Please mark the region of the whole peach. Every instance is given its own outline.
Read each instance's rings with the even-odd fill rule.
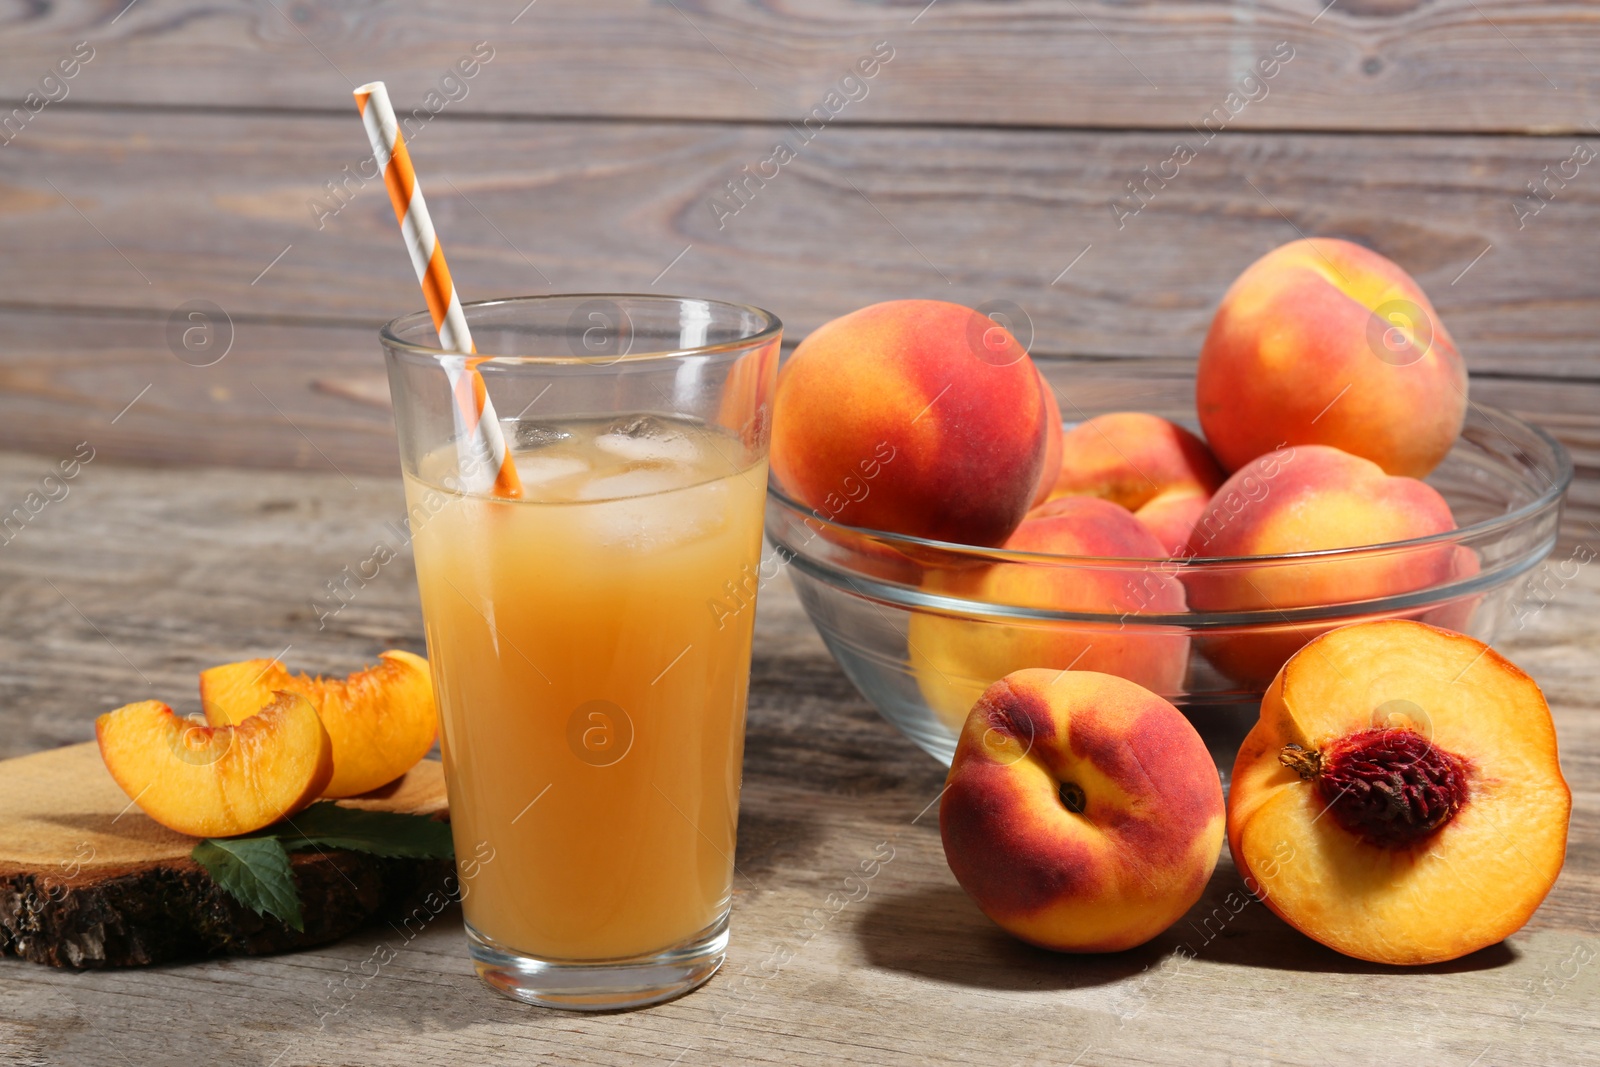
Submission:
[[[1199,899],[1217,863],[1224,834],[1224,801],[1218,773],[1197,731],[1172,704],[1122,678],[1091,672],[1030,669],[1008,675],[986,690],[965,722],[940,803],[940,828],[947,860],[959,884],[987,915],[1014,936],[1048,949],[1077,952],[1117,951],[1143,944],[1172,925]]]
[[[1074,497],[1052,503],[1058,513],[1026,520],[1005,544],[1005,551],[1080,558],[1072,560],[994,563],[962,570],[930,571],[923,581],[927,591],[989,604],[1100,615],[1101,620],[990,621],[929,612],[913,613],[908,628],[908,655],[924,699],[947,725],[958,730],[975,700],[997,678],[1026,667],[1093,670],[1118,675],[1165,694],[1182,690],[1190,642],[1184,632],[1128,625],[1126,619],[1137,615],[1180,613],[1186,609],[1182,584],[1159,560],[1165,555],[1157,539],[1126,509],[1095,497]]]
[[[1221,301],[1203,345],[1197,371],[1197,404],[1200,423],[1215,455],[1229,471],[1238,469],[1258,456],[1288,445],[1323,444],[1372,460],[1389,473],[1421,478],[1435,467],[1460,433],[1467,401],[1467,374],[1457,348],[1421,287],[1401,267],[1376,252],[1343,240],[1316,237],[1286,244],[1261,257],[1238,277]]]
[[[778,484],[791,496],[837,522],[937,540],[984,546],[1000,545],[1020,523],[1035,494],[1048,442],[1043,380],[1026,353],[1010,333],[983,314],[955,304],[926,300],[901,300],[872,305],[824,324],[805,339],[780,371],[774,400],[771,469]]]
[[[1051,501],[1083,494],[1109,500],[1131,511],[1155,534],[1169,556],[1182,555],[1194,522],[1225,476],[1203,441],[1186,429],[1158,416],[1133,411],[1098,415],[1074,427],[1063,438],[1060,463],[1050,495]],[[1034,514],[1048,514],[1048,504]]]
[[[1456,528],[1450,508],[1437,491],[1415,478],[1388,476],[1377,464],[1326,445],[1305,445],[1265,454],[1234,473],[1215,495],[1191,534],[1190,549],[1195,557],[1243,557],[1316,552],[1328,553],[1300,561],[1232,564],[1187,570],[1184,577],[1190,607],[1201,612],[1268,611],[1327,605],[1355,605],[1469,576],[1477,561],[1453,545],[1430,543],[1377,550],[1369,547],[1442,533]],[[1246,632],[1216,634],[1200,640],[1205,656],[1234,680],[1264,686],[1295,651],[1330,626],[1359,617],[1359,608],[1332,624],[1277,622]]]

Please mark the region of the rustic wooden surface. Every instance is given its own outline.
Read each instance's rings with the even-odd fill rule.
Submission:
[[[413,107],[478,40],[489,42],[496,56],[457,107],[475,113],[789,119],[808,110],[879,40],[896,48],[894,64],[862,103],[862,121],[1181,128],[1217,105],[1258,57],[1285,40],[1297,49],[1293,66],[1235,121],[1241,128],[1586,131],[1593,116],[1593,58],[1600,22],[1591,5],[1547,0],[1281,0],[1269,3],[1181,0],[990,3],[983,0],[808,0],[804,3],[744,3],[737,0],[512,0],[333,5],[297,0],[251,0],[233,5],[180,0],[69,0],[17,7],[0,39],[0,91],[19,98],[75,41],[88,40],[97,52],[67,100],[106,104],[321,108],[381,70],[401,104]]]
[[[1462,962],[1407,972],[1347,960],[1296,934],[1257,904],[1205,925],[1240,880],[1225,857],[1196,911],[1150,946],[1122,955],[1072,958],[1026,948],[996,930],[961,893],[945,866],[930,805],[942,786],[942,770],[870,711],[831,662],[782,579],[764,592],[758,616],[730,960],[723,972],[697,993],[646,1012],[584,1018],[518,1006],[491,993],[471,974],[458,914],[447,911],[412,941],[383,926],[307,953],[129,971],[72,974],[13,960],[0,961],[0,1062],[20,1065],[226,1062],[265,1065],[476,1063],[1183,1064],[1576,1064],[1593,1057],[1600,987],[1600,733],[1600,569],[1559,565],[1576,547],[1565,543],[1501,647],[1542,683],[1553,705],[1575,803],[1567,866],[1552,895],[1523,932]],[[311,600],[341,567],[365,557],[403,507],[397,477],[214,469],[147,470],[93,461],[0,552],[0,756],[16,755],[89,738],[96,712],[150,695],[196,711],[195,672],[216,660],[279,654],[305,668],[342,672],[385,647],[423,647],[410,555],[391,562],[319,633]],[[864,859],[894,849],[862,900],[831,914],[825,900]],[[0,454],[0,499],[21,498],[44,472],[41,456]]]
[[[1302,233],[1353,237],[1393,257],[1422,279],[1474,370],[1473,398],[1532,416],[1566,442],[1579,467],[1560,555],[1600,541],[1600,159],[1574,166],[1579,147],[1600,152],[1594,69],[1600,5],[1549,0],[1015,0],[817,0],[522,0],[389,4],[319,0],[64,0],[0,14],[0,449],[0,517],[84,443],[96,458],[0,548],[0,756],[86,739],[94,713],[151,693],[195,711],[194,674],[211,662],[283,652],[305,668],[339,672],[388,645],[421,649],[413,577],[397,559],[320,633],[312,603],[325,581],[365,558],[400,506],[375,326],[420,304],[383,193],[354,180],[321,225],[310,206],[365,155],[350,88],[382,76],[401,110],[437,110],[411,144],[459,282],[468,298],[582,289],[679,292],[752,301],[779,313],[793,343],[820,322],[874,299],[910,296],[1016,303],[1032,322],[1034,352],[1072,358],[1073,400],[1088,408],[1183,406],[1200,337],[1221,290],[1251,258]],[[828,659],[781,581],[760,610],[733,946],[728,971],[696,995],[645,1013],[583,1020],[515,1007],[477,987],[454,915],[404,945],[380,929],[315,953],[90,977],[0,963],[0,1063],[136,1064],[222,1060],[266,1064],[465,1062],[1192,1063],[1573,1063],[1592,1053],[1597,898],[1600,858],[1596,568],[1544,572],[1528,627],[1502,643],[1552,694],[1576,798],[1571,857],[1561,884],[1524,934],[1463,964],[1404,976],[1329,955],[1251,905],[1210,942],[1181,926],[1146,950],[1109,959],[1063,959],[1021,948],[994,930],[951,882],[924,807],[938,793],[940,771],[868,710]],[[768,156],[881,40],[895,55],[735,216],[718,219],[707,200]],[[1166,160],[1281,41],[1295,56],[1120,228],[1110,205]],[[802,923],[881,841],[896,849],[866,898],[808,933]],[[482,40],[495,54],[449,102],[425,96]],[[204,300],[213,348],[191,352],[173,339]],[[94,53],[69,81],[42,81],[82,40]],[[374,978],[361,969],[387,939],[401,954]],[[1238,885],[1225,860],[1203,909]]]
[[[454,119],[446,112],[410,142],[457,283],[468,300],[557,291],[685,291],[773,307],[795,341],[826,320],[872,301],[920,295],[969,303],[1011,300],[1031,319],[1031,350],[1047,355],[1194,357],[1225,288],[1257,256],[1304,233],[1355,239],[1395,259],[1424,285],[1474,371],[1594,378],[1600,248],[1572,234],[1600,227],[1600,157],[1520,225],[1512,206],[1526,184],[1573,153],[1574,138],[1253,133],[1218,136],[1128,218],[1112,214],[1140,207],[1126,186],[1170,157],[1178,132],[827,127],[762,186],[741,171],[770,157],[776,139],[801,140],[786,124]],[[352,176],[337,215],[313,212],[340,204],[325,188],[362,160],[365,140],[352,114],[304,115],[47,110],[1,150],[0,235],[28,255],[6,261],[0,302],[70,318],[84,308],[133,310],[154,316],[161,350],[168,315],[187,300],[210,299],[231,317],[241,344],[258,321],[376,325],[420,302],[382,184]],[[742,208],[725,183],[747,180]]]
[[[0,310],[0,447],[40,452],[42,467],[70,455],[84,441],[105,459],[160,465],[228,464],[242,467],[341,471],[355,480],[364,474],[392,475],[397,455],[387,381],[373,328],[260,322],[240,325],[234,350],[218,364],[200,369],[177,362],[164,345],[164,319],[120,313],[69,316]],[[1583,517],[1600,519],[1600,378],[1551,381],[1479,371],[1470,382],[1473,401],[1513,412],[1540,425],[1565,443],[1580,477],[1569,498]],[[1144,410],[1193,415],[1193,360],[1153,358],[1134,360],[1080,359],[1044,361],[1069,420],[1082,411]]]
[[[389,857],[338,849],[306,848],[290,854],[305,920],[301,931],[260,915],[229,896],[191,856],[200,839],[172,831],[145,815],[110,776],[97,744],[86,741],[0,761],[0,954],[61,966],[145,965],[210,954],[263,954],[332,941],[380,917],[402,918],[428,891],[438,891],[453,865],[447,861]],[[427,759],[382,789],[334,803],[364,810],[437,815],[448,808],[442,765]]]

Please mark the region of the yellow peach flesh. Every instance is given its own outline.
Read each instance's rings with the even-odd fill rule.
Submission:
[[[381,654],[380,663],[343,679],[310,677],[294,674],[276,660],[249,660],[208,669],[201,676],[201,696],[207,720],[214,724],[238,723],[253,713],[274,690],[294,691],[309,700],[319,713],[333,744],[333,776],[323,793],[330,797],[352,796],[378,788],[406,772],[428,752],[437,736],[437,716],[427,660],[406,651],[392,650]]]
[[[1564,859],[1570,793],[1560,773],[1553,725],[1539,689],[1527,676],[1476,640],[1416,622],[1390,620],[1339,629],[1310,643],[1286,665],[1263,700],[1261,719],[1242,746],[1235,766],[1229,810],[1229,839],[1236,863],[1268,906],[1304,933],[1348,955],[1384,963],[1419,964],[1452,959],[1497,942],[1521,927],[1552,886]],[[1339,825],[1315,789],[1277,759],[1285,744],[1315,751],[1381,721],[1424,733],[1431,744],[1466,761],[1470,794],[1460,811],[1432,836],[1408,848],[1384,848],[1366,842]]]
[[[238,726],[211,727],[178,717],[168,706],[156,700],[130,704],[97,718],[96,735],[108,771],[136,805],[154,820],[177,832],[200,837],[231,836],[255,831],[297,811],[316,798],[332,772],[330,741],[313,707],[298,694],[280,693]]]

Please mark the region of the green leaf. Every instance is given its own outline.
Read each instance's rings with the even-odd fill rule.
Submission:
[[[238,901],[259,914],[274,916],[297,931],[304,931],[301,906],[287,851],[274,835],[227,839],[206,839],[197,844],[190,856],[211,875],[216,883]]]
[[[450,859],[454,856],[450,825],[423,815],[355,809],[324,801],[317,803],[273,828],[275,836],[289,849],[320,847],[353,850],[381,856],[429,859]]]
[[[259,914],[271,914],[300,932],[304,930],[301,906],[291,869],[288,851],[310,848],[344,849],[388,857],[452,859],[454,854],[449,824],[421,815],[353,809],[321,801],[257,834],[245,837],[204,839],[195,847],[191,857],[208,871],[222,889]]]

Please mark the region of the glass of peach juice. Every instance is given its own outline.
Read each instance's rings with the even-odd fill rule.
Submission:
[[[664,296],[596,295],[535,297],[465,305],[482,382],[522,483],[517,498],[464,488],[485,482],[460,423],[447,370],[462,354],[442,351],[427,313],[397,318],[383,329],[425,632],[441,721],[441,743],[469,948],[477,973],[492,987],[518,1000],[567,1009],[610,1010],[656,1003],[695,988],[721,965],[727,941],[754,611],[728,609],[728,585],[747,589],[758,569],[767,473],[768,426],[782,327],[772,314],[749,306]]]

